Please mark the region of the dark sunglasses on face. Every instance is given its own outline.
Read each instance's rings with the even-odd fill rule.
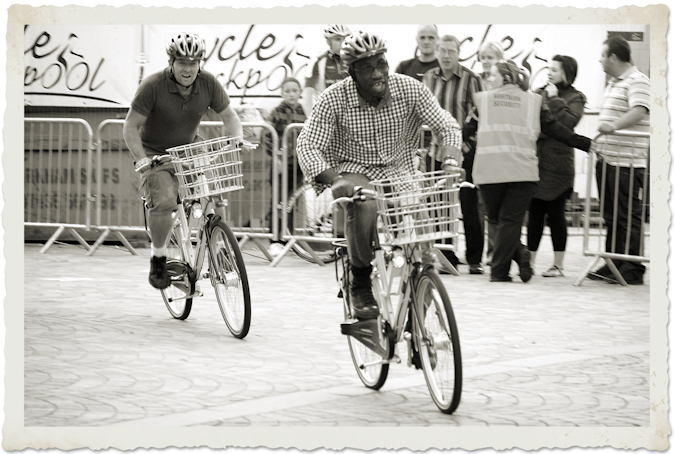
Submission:
[[[389,67],[388,63],[385,61],[381,61],[375,66],[363,66],[359,68],[354,68],[356,72],[363,75],[368,76],[372,75],[375,69],[382,73],[388,71]]]

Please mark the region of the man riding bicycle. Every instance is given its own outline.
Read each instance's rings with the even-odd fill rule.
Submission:
[[[172,225],[172,211],[176,210],[178,198],[178,182],[171,162],[151,161],[155,155],[166,155],[166,149],[195,142],[200,123],[208,108],[213,109],[220,117],[229,135],[242,137],[242,128],[239,118],[230,104],[228,95],[212,74],[201,69],[200,63],[205,57],[205,41],[195,34],[181,33],[170,39],[166,47],[169,66],[162,71],[151,75],[142,81],[134,97],[123,127],[124,139],[134,159],[136,169],[147,168],[141,175],[141,187],[148,210],[147,222],[151,240],[151,263],[149,281],[152,286],[158,289],[166,289],[171,283],[166,267],[166,245]]]
[[[460,127],[451,115],[441,107],[428,88],[414,79],[403,75],[388,73],[389,66],[385,54],[387,46],[384,40],[376,34],[359,31],[348,36],[342,44],[341,58],[348,67],[349,77],[327,88],[317,101],[312,114],[296,141],[299,162],[306,179],[311,182],[318,194],[331,185],[334,198],[353,196],[355,186],[371,189],[370,180],[412,175],[414,171],[413,163],[418,145],[418,131],[423,124],[428,125],[437,136],[445,172],[460,172],[462,156],[460,149],[462,137]],[[352,272],[350,294],[356,317],[362,320],[377,318],[379,311],[370,282],[373,237],[377,213],[376,203],[371,201],[348,204],[344,229],[347,241]]]

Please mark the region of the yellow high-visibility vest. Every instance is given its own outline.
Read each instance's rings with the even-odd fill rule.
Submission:
[[[511,83],[497,89],[474,94],[479,117],[477,135],[477,146],[473,170],[473,180],[475,184],[486,184],[528,181],[539,181],[537,150],[536,143],[540,133],[540,113],[542,97],[534,93],[525,91]]]

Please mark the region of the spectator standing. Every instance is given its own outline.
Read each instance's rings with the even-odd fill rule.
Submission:
[[[338,24],[326,26],[324,30],[324,36],[329,47],[325,53],[320,55],[312,67],[311,75],[306,79],[304,91],[302,94],[303,105],[305,113],[310,115],[314,104],[318,98],[325,89],[333,84],[342,80],[348,76],[347,68],[343,63],[340,56],[340,52],[341,46],[346,36],[350,35],[350,30],[347,26]]]
[[[438,30],[436,25],[420,25],[418,29],[416,39],[419,54],[417,57],[415,49],[415,57],[401,62],[396,69],[395,73],[403,74],[414,78],[419,81],[421,81],[425,73],[439,65],[436,55],[436,46],[438,38]]]
[[[542,277],[554,277],[563,276],[563,265],[567,236],[567,225],[565,213],[566,200],[572,195],[575,175],[575,150],[542,133],[537,142],[537,151],[539,167],[539,181],[533,196],[529,209],[527,231],[528,248],[531,254],[531,266],[534,267],[536,255],[547,218],[547,224],[550,230],[554,253],[554,263],[542,273]],[[562,55],[555,55],[550,63],[548,75],[548,84],[535,91],[543,97],[543,105],[547,107],[553,116],[569,129],[574,129],[582,117],[586,100],[585,96],[572,86],[577,74],[578,67],[575,58]]]
[[[645,174],[649,156],[649,140],[644,138],[629,138],[610,135],[617,130],[625,130],[648,133],[650,129],[650,79],[631,64],[631,50],[629,44],[623,37],[615,36],[604,41],[600,61],[604,71],[611,77],[605,89],[603,102],[600,110],[598,131],[603,135],[598,139],[599,149],[596,171],[597,185],[601,188],[602,178],[605,178],[604,207],[603,217],[607,227],[606,252],[641,256],[641,235],[642,199]],[[613,260],[619,272],[629,285],[642,284],[646,267],[637,261]],[[589,279],[597,280],[604,279],[615,283],[615,277],[609,267],[605,265],[588,275]],[[617,231],[613,232],[613,211],[617,200]]]
[[[498,42],[492,41],[487,41],[482,44],[478,52],[478,60],[482,66],[482,71],[480,75],[485,89],[490,90],[490,85],[489,78],[491,74],[491,65],[504,59],[504,52],[502,47]],[[491,225],[487,222],[487,235],[488,239],[487,250],[487,265],[490,265],[492,255],[493,255],[494,244],[496,235],[495,226]],[[480,212],[486,212],[484,201],[481,193],[479,193]]]
[[[474,106],[473,95],[484,90],[480,77],[469,69],[459,64],[460,41],[453,35],[444,35],[437,44],[436,57],[440,66],[426,72],[422,80],[438,100],[441,107],[450,113],[461,127],[466,123],[466,119]],[[484,246],[484,214],[479,213],[478,204],[478,189],[465,187],[460,189],[460,198],[466,242],[466,260],[469,265],[469,274],[483,274],[483,268],[481,263]],[[473,183],[472,172],[475,155],[476,139],[475,134],[469,135],[464,133],[462,146],[463,158],[463,167],[466,172],[466,180]],[[441,251],[455,267],[459,261],[453,251],[443,251]],[[440,166],[439,162],[435,166],[435,159],[429,156],[427,160],[427,169],[432,170]]]
[[[301,92],[301,86],[299,81],[294,78],[286,78],[283,82],[280,88],[283,101],[269,113],[267,121],[275,128],[280,141],[287,126],[293,123],[305,123],[306,116],[303,108],[299,101]],[[286,190],[288,194],[303,183],[303,175],[298,163],[294,160],[295,140],[293,136],[288,142],[286,171],[288,176]],[[270,255],[275,256],[279,254],[283,248],[283,242],[279,240],[272,240],[268,251]],[[273,230],[271,224],[273,217],[271,214],[274,209],[274,202],[272,199],[272,206],[270,212],[270,230]],[[279,177],[279,200],[281,199],[282,181]],[[270,182],[273,182],[273,175],[274,167],[270,168]],[[273,151],[270,145],[265,148],[271,153]],[[278,230],[279,234],[283,233],[280,224]],[[277,170],[282,171],[281,163]]]
[[[521,281],[528,282],[533,274],[530,264],[530,253],[520,240],[523,221],[538,180],[538,160],[536,156],[536,142],[541,132],[568,145],[586,151],[590,149],[591,141],[586,137],[577,135],[556,120],[542,104],[541,96],[528,91],[529,85],[528,74],[511,59],[491,65],[490,91],[476,93],[474,97],[479,117],[477,125],[477,149],[473,171],[474,182],[480,186],[487,209],[489,222],[493,226],[497,226],[493,257],[491,263],[491,282],[511,282],[509,271],[513,260],[519,265]]]

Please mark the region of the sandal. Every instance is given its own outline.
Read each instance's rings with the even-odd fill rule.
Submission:
[[[564,277],[564,273],[563,273],[562,269],[555,265],[552,265],[548,270],[542,273],[543,278],[544,277]]]

